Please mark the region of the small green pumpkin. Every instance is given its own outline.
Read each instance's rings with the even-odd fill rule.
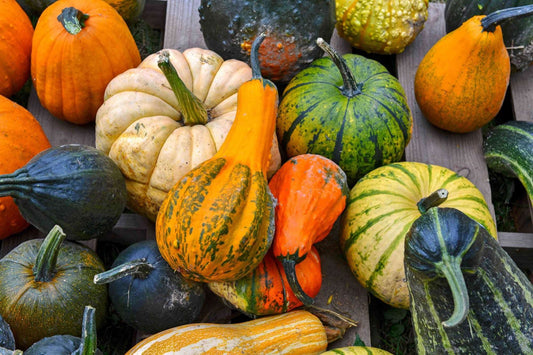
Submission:
[[[410,305],[415,333],[415,340],[418,354],[533,354],[533,284],[485,228],[457,209],[435,207],[430,209],[413,223],[405,239],[405,267],[410,297]]]
[[[190,323],[196,320],[203,306],[205,299],[203,284],[187,280],[179,273],[174,271],[162,257],[155,240],[147,240],[132,244],[121,252],[114,261],[110,270],[96,275],[94,279],[95,284],[109,284],[109,297],[116,311],[123,321],[134,328],[149,334],[156,333],[172,327]]]
[[[400,160],[411,137],[412,125],[412,117],[403,88],[397,79],[388,72],[386,68],[376,61],[354,54],[339,55],[320,38],[317,42],[326,51],[331,58],[321,58],[314,61],[291,80],[283,93],[279,108],[276,127],[280,146],[288,157],[309,153],[321,155],[330,159],[339,165],[346,174],[350,186],[367,173],[380,166]]]
[[[104,284],[96,286],[92,283],[94,275],[104,271],[104,266],[96,253],[84,245],[64,240],[66,236],[58,225],[53,227],[45,239],[34,239],[21,243],[0,260],[0,314],[10,325],[14,335],[17,347],[24,350],[40,339],[59,334],[79,336],[81,332],[84,307],[90,305],[96,308],[96,326],[102,325],[107,311],[107,288]]]
[[[59,355],[102,355],[103,353],[96,347],[97,339],[95,319],[95,308],[87,305],[84,309],[82,325],[81,337],[75,337],[71,335],[56,335],[42,339],[30,346],[24,353],[26,355],[44,355],[48,354]]]

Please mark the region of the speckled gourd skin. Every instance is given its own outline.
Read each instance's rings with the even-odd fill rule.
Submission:
[[[428,15],[428,0],[392,0],[388,1],[380,0],[367,0],[363,1],[351,0],[336,0],[336,28],[340,36],[348,41],[355,47],[371,53],[386,54],[392,54],[401,53],[416,37],[423,28]]]
[[[423,355],[451,353],[456,354],[533,354],[533,287],[530,280],[492,236],[477,223],[456,209],[446,208],[431,208],[428,212],[415,222],[405,240],[405,266],[411,301],[410,306],[415,334],[417,353]],[[449,284],[437,267],[445,260],[452,260],[457,257],[466,286],[469,302],[467,318],[454,327],[444,327],[442,322],[448,320],[454,309],[454,303]]]

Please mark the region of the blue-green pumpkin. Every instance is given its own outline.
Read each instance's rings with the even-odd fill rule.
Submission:
[[[318,154],[333,160],[346,172],[349,184],[353,185],[357,180],[375,168],[400,160],[410,139],[412,131],[412,115],[403,89],[399,81],[378,62],[360,55],[348,54],[341,56],[322,40],[318,38],[317,42],[330,56],[315,60],[305,69],[299,72],[289,83],[283,93],[279,108],[277,120],[277,132],[280,144],[288,157],[307,153]]]

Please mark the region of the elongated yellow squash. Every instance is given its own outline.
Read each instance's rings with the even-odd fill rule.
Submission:
[[[325,329],[321,321],[314,315],[307,311],[298,310],[279,315],[264,317],[245,322],[233,324],[220,324],[202,323],[190,324],[172,328],[153,335],[141,341],[128,351],[125,355],[138,355],[185,354],[189,355],[202,354],[276,354],[307,355],[320,354],[326,350],[328,343]]]

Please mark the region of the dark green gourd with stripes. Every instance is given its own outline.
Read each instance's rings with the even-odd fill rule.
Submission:
[[[397,162],[374,170],[358,181],[351,191],[342,223],[341,245],[351,270],[361,284],[375,296],[391,306],[407,309],[409,305],[409,296],[406,283],[403,263],[404,253],[404,239],[412,223],[431,206],[452,207],[460,210],[484,226],[496,238],[496,227],[482,193],[466,178],[444,167],[414,162]]]
[[[418,354],[533,354],[533,286],[531,282],[498,243],[483,227],[460,211],[452,208],[432,208],[414,222],[405,240],[405,266],[411,301],[410,306],[415,333],[415,339]]]
[[[491,129],[483,143],[483,151],[486,162],[489,169],[507,176],[518,178],[524,187],[528,195],[531,202],[533,203],[533,123],[524,121],[510,121],[504,124],[501,124]]]
[[[321,45],[331,58],[325,57],[314,61],[291,80],[284,91],[280,104],[276,128],[281,147],[289,157],[307,153],[319,154],[332,160],[340,166],[347,175],[350,187],[361,177],[375,168],[400,160],[411,137],[412,119],[403,88],[397,79],[388,72],[386,68],[376,61],[354,54],[339,55],[321,40]]]

